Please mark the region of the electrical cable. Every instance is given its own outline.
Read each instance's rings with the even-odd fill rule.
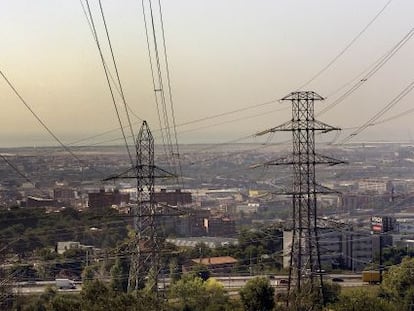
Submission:
[[[166,102],[167,102],[164,90],[163,73],[162,75],[161,63],[159,53],[158,43],[156,33],[154,15],[152,5],[152,1],[148,0],[149,4],[149,9],[151,21],[152,35],[156,67],[157,68],[158,80],[159,86],[155,95],[160,94],[161,98],[161,104],[163,115],[163,126],[166,133],[167,145],[168,150],[169,148],[169,153],[170,157],[168,158],[173,169],[173,173],[178,177],[177,168],[176,157],[174,153],[171,135],[169,117],[167,110],[167,106]]]
[[[377,120],[381,117],[393,107],[397,104],[406,96],[413,90],[414,86],[414,81],[413,81],[405,88],[394,98],[378,112],[367,121],[361,125],[358,129],[354,131],[346,137],[345,137],[341,143],[342,144],[346,143],[347,142],[353,138],[358,135],[363,131],[370,126]]]
[[[166,131],[167,141],[168,147],[171,148],[172,143],[170,129],[169,121],[166,104],[166,99],[164,91],[164,84],[162,75],[161,64],[159,53],[158,44],[155,27],[154,15],[152,7],[152,1],[148,0],[152,32],[152,38],[154,47],[155,55],[155,61],[157,70],[159,87],[157,90],[161,96],[161,101],[164,120],[163,126]],[[174,154],[172,150],[170,150],[170,154]]]
[[[367,125],[367,128],[370,127],[382,124],[398,119],[402,117],[405,117],[412,113],[414,113],[414,108],[411,108],[395,115],[376,122],[371,123]],[[353,127],[347,127],[341,129],[343,130],[354,130],[360,128],[357,126]],[[334,141],[337,141],[338,139],[339,138],[335,138]],[[333,142],[332,143],[328,143],[332,145],[335,143]]]
[[[390,121],[404,117],[414,112],[414,108],[413,108],[406,110],[398,114],[385,119],[381,120],[370,125],[370,126],[375,125],[377,125],[389,122]]]
[[[364,77],[357,82],[349,89],[337,99],[320,111],[317,115],[318,116],[322,115],[336,106],[342,102],[353,93],[363,85],[387,63],[414,35],[414,28],[412,28],[394,47],[377,61],[375,63],[374,68],[370,69],[368,73],[364,75]]]
[[[225,116],[249,110],[259,107],[264,106],[278,102],[280,103],[280,100],[278,100],[274,99],[266,102],[249,106],[230,111],[212,115],[194,120],[182,123],[177,125],[177,127],[181,127],[195,123],[197,123]],[[287,108],[282,108],[281,110],[287,109],[290,107],[285,107]]]
[[[15,87],[2,71],[3,70],[0,70],[0,74],[14,93],[35,118],[42,126],[53,138],[60,146],[81,164],[85,164],[83,160],[80,159],[77,155],[73,153],[73,151],[60,140],[57,136],[35,112],[17,90]],[[97,173],[102,174],[102,172],[95,170]]]
[[[0,152],[0,157],[13,169],[16,173],[30,183],[34,186],[36,187],[36,184],[23,173],[12,163],[2,154]]]
[[[134,166],[134,163],[129,147],[125,133],[123,129],[122,122],[118,109],[115,99],[114,93],[110,81],[108,73],[103,54],[100,43],[99,44],[99,39],[93,18],[89,3],[89,0],[85,0],[87,5],[87,8],[93,31],[95,40],[100,56],[104,71],[106,79],[109,89],[111,97],[116,114],[121,130],[127,152],[130,159],[131,165]]]
[[[96,44],[96,39],[94,35],[94,32],[92,27],[91,22],[89,19],[87,11],[83,3],[83,0],[79,0],[82,8],[82,10],[87,22],[93,38]],[[105,60],[104,61],[104,65],[106,68],[108,72],[110,78],[118,94],[122,97],[121,91],[118,86]],[[130,113],[138,120],[142,122],[144,120],[139,116],[138,116],[128,104],[126,101],[125,104],[128,109],[129,113]]]
[[[184,127],[193,124],[225,116],[230,115],[249,110],[275,103],[275,102],[279,100],[273,100],[262,103],[253,105],[238,109],[205,117],[189,121],[183,123],[177,124],[177,128]],[[115,138],[108,140],[97,142],[92,145],[80,145],[76,146],[78,143],[89,140],[109,134],[117,131],[121,128],[119,127],[94,135],[81,139],[72,142],[67,145],[79,147],[85,147],[104,144],[110,142],[116,141],[118,140],[122,140],[122,138]],[[285,110],[290,108],[288,106],[283,108],[274,110],[261,114],[262,116],[271,112],[275,112]],[[178,132],[181,134],[185,132],[193,131],[193,128],[188,130]],[[229,123],[241,120],[241,119],[235,119],[227,122]],[[157,132],[161,130],[158,128],[153,130],[153,132]],[[259,117],[259,114],[254,115]],[[244,119],[250,118],[249,116]],[[211,126],[216,126],[215,124]]]
[[[164,58],[165,62],[166,72],[168,91],[170,102],[170,106],[173,126],[173,130],[175,141],[176,155],[178,163],[178,168],[179,170],[177,176],[181,177],[180,179],[182,187],[184,189],[184,182],[182,176],[182,168],[180,158],[180,154],[178,142],[177,129],[175,114],[175,110],[174,105],[172,92],[171,83],[169,64],[167,53],[167,49],[165,35],[165,29],[164,25],[162,9],[161,4],[161,0],[158,0],[160,20],[162,37],[163,42]]]
[[[168,153],[166,147],[166,143],[165,136],[163,128],[163,124],[161,120],[160,104],[159,101],[157,94],[158,89],[156,85],[155,78],[154,68],[150,44],[150,38],[149,34],[147,18],[146,16],[145,9],[144,0],[141,0],[142,13],[143,17],[146,38],[147,48],[150,66],[152,80],[154,92],[154,96],[156,107],[157,114],[159,123],[162,141],[163,144],[162,144],[166,157],[168,157]]]
[[[117,64],[115,58],[114,52],[112,46],[111,40],[109,35],[109,31],[107,25],[105,16],[102,5],[102,1],[100,0],[99,1],[99,5],[104,26],[109,46],[116,75],[119,88],[125,111],[127,119],[131,134],[135,143],[135,137],[127,105],[119,73]],[[119,125],[122,126],[122,124]]]
[[[314,75],[307,81],[300,86],[297,90],[301,90],[312,82],[325,72],[327,70],[342,56],[367,30],[379,17],[386,9],[391,3],[394,0],[389,0],[381,9],[357,35],[338,53],[332,60]]]

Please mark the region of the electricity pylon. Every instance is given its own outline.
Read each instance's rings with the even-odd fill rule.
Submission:
[[[269,162],[264,165],[290,165],[293,170],[293,178],[292,191],[282,193],[292,195],[292,238],[290,248],[290,257],[288,291],[288,299],[293,290],[298,294],[303,293],[304,284],[313,293],[318,292],[322,302],[324,302],[323,283],[317,221],[317,194],[324,193],[332,193],[333,191],[318,184],[316,180],[315,166],[319,164],[336,165],[344,162],[316,153],[315,148],[315,132],[325,133],[339,129],[314,119],[314,102],[324,100],[321,96],[314,92],[308,91],[296,91],[281,99],[283,101],[290,101],[292,106],[292,116],[291,120],[278,126],[262,132],[257,135],[275,132],[292,132],[293,141],[292,146],[292,154],[286,157]]]
[[[122,178],[129,178],[136,179],[137,183],[137,204],[131,208],[131,216],[133,217],[134,233],[135,235],[130,245],[129,249],[131,256],[130,268],[128,282],[128,291],[141,289],[145,286],[150,290],[156,292],[158,288],[158,277],[160,270],[160,252],[163,244],[163,240],[159,233],[159,217],[164,216],[164,208],[155,202],[155,179],[160,178],[176,177],[174,175],[154,165],[154,139],[146,121],[143,122],[136,139],[136,165],[125,172],[116,176],[108,178],[106,180]]]

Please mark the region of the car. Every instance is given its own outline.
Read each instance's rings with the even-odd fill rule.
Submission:
[[[343,282],[345,281],[341,278],[334,277],[336,278],[332,278],[332,282]]]
[[[279,282],[279,284],[283,285],[281,284],[285,285],[286,284],[287,285],[289,283],[288,280],[284,279],[280,279]]]

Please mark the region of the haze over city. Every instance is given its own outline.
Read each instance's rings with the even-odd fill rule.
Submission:
[[[305,86],[305,90],[312,90],[327,98],[325,102],[316,104],[317,113],[347,91],[353,83],[330,97],[334,92],[367,69],[392,48],[411,30],[414,2],[407,0],[389,1],[254,1],[181,1],[163,2],[163,14],[176,120],[178,125],[247,107],[251,109],[200,122],[193,123],[177,128],[179,143],[218,143],[245,137],[283,122],[290,117],[289,103],[267,102],[279,99],[302,86],[344,51],[327,69]],[[0,2],[2,50],[0,54],[0,68],[35,112],[66,144],[119,127],[106,83],[98,52],[81,1],[20,0]],[[154,100],[142,12],[138,1],[103,1],[106,17],[127,101],[132,111],[155,129],[159,127]],[[412,80],[414,43],[410,39],[398,52],[357,90],[339,104],[319,118],[344,129],[341,138],[350,133],[349,129],[361,125],[399,94]],[[0,126],[0,145],[5,146],[28,146],[57,145],[10,89],[3,80],[0,84],[0,101],[3,108],[3,117]],[[353,140],[394,141],[411,141],[413,128],[410,115],[406,114],[388,122],[368,128]],[[410,109],[413,95],[409,94],[381,118],[392,117]],[[122,143],[120,130],[82,142],[88,144],[105,142]],[[95,17],[98,34],[104,41],[104,28],[99,19],[99,7],[97,1],[91,1],[91,10]],[[105,57],[110,60],[108,48],[102,44]],[[250,137],[242,142],[259,142]],[[133,116],[136,128],[140,122]]]

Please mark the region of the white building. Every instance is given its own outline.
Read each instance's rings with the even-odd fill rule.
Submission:
[[[372,237],[369,232],[363,233],[355,232],[348,229],[338,228],[321,228],[319,231],[319,244],[321,263],[322,267],[335,266],[355,271],[361,271],[372,259]],[[291,243],[292,237],[292,231],[284,231],[283,238],[283,268],[289,268],[290,262]]]

